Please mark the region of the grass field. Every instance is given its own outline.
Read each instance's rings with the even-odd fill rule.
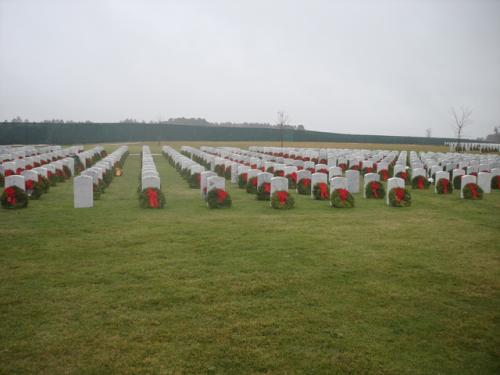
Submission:
[[[126,162],[123,176],[115,179],[93,209],[72,209],[72,181],[60,184],[24,210],[0,210],[0,374],[475,374],[499,374],[500,368],[500,194],[497,190],[480,201],[460,201],[457,191],[451,196],[436,196],[431,190],[414,192],[412,208],[388,208],[383,201],[365,200],[357,193],[356,209],[332,209],[326,203],[295,195],[296,207],[289,211],[276,211],[238,188],[228,188],[234,200],[231,210],[207,210],[196,189],[192,191],[161,155],[155,158],[168,206],[162,210],[140,210],[136,193],[139,171],[139,156],[130,155]],[[138,153],[141,145],[132,145],[130,153]],[[160,152],[159,144],[152,144],[152,152]],[[369,148],[392,148],[379,145],[365,145]],[[117,146],[107,146],[108,153]]]

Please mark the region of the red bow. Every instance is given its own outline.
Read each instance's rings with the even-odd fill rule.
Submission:
[[[47,172],[47,177],[50,178],[52,177],[52,173],[49,169]]]
[[[58,177],[62,176],[62,171],[57,169],[56,170],[56,174]]]
[[[424,187],[424,178],[422,176],[418,176],[417,179],[417,185],[418,189],[423,189]]]
[[[251,181],[252,185],[252,186],[256,187],[257,185],[257,177],[252,177]]]
[[[403,188],[396,188],[394,189],[395,193],[395,197],[398,202],[402,201],[403,200],[405,196],[405,192]]]
[[[9,169],[5,171],[5,177],[13,175],[15,173],[11,170]]]
[[[246,183],[247,181],[248,175],[247,173],[243,173],[241,174],[243,182]]]
[[[158,208],[158,199],[157,192],[152,188],[147,188],[147,193],[149,200],[149,206],[152,208]]]
[[[304,178],[299,182],[302,182],[303,186],[306,187],[310,186],[311,182],[312,181],[308,178]]]
[[[13,187],[9,187],[4,190],[4,191],[7,197],[6,202],[11,205],[14,206],[16,205],[16,201],[15,194],[16,192],[14,188]]]
[[[21,175],[21,174],[23,170],[22,168],[17,168],[16,170],[16,174]]]
[[[31,170],[32,168],[32,166],[31,165],[27,165],[26,168],[26,170]]]
[[[297,170],[303,170],[303,166],[297,166]]]
[[[349,194],[347,190],[342,188],[338,188],[340,189],[337,189],[338,194],[342,202],[346,201],[348,197],[348,193]]]
[[[448,193],[449,186],[449,182],[448,179],[444,178],[440,180],[442,185],[443,191],[444,193]]]
[[[257,165],[256,164],[252,164],[250,165],[251,169],[257,169]]]
[[[365,169],[366,173],[371,173],[373,171],[372,167],[366,167]]]
[[[379,188],[379,183],[375,181],[372,181],[370,184],[370,188],[372,193],[375,198],[379,198],[378,190]]]
[[[33,190],[34,186],[34,181],[32,180],[27,180],[25,183],[25,189],[28,190]]]
[[[41,160],[40,164],[41,162],[41,165],[45,165],[47,162],[45,160]]]
[[[277,176],[282,177],[284,176],[284,171],[282,170],[280,170],[276,172]]]
[[[407,179],[407,176],[406,172],[400,172],[399,175],[399,177],[405,180]]]
[[[262,172],[265,172],[265,166],[262,166],[261,169]]]
[[[223,204],[227,196],[227,192],[221,189],[217,189],[217,200],[219,204]]]
[[[289,175],[292,181],[293,182],[295,183],[297,179],[297,174],[294,172],[293,172]]]
[[[470,188],[472,198],[475,199],[479,196],[478,195],[477,189],[475,184],[469,184],[469,190]]]
[[[324,183],[319,183],[320,197],[322,199],[328,199],[328,189],[326,184]]]
[[[265,193],[270,193],[270,189],[271,189],[270,183],[266,182],[264,182],[263,185],[263,189]]]
[[[284,191],[277,191],[276,194],[278,198],[280,204],[283,205],[285,204],[288,196],[288,192]]]

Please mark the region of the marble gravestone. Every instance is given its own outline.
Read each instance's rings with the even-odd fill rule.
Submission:
[[[88,208],[93,207],[94,200],[93,197],[93,177],[85,175],[81,175],[73,179],[74,201],[74,208]]]

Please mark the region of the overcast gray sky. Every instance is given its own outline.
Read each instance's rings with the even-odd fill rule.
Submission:
[[[202,117],[215,122],[276,122],[276,111],[285,109],[293,124],[304,124],[307,129],[351,133],[425,136],[425,128],[432,128],[432,136],[452,136],[450,107],[463,105],[473,109],[473,123],[465,132],[468,137],[484,136],[500,123],[500,1],[327,1],[255,1],[225,1],[35,0],[0,0],[0,120],[19,116],[33,120],[56,118],[112,122],[131,117],[145,121],[181,117]]]

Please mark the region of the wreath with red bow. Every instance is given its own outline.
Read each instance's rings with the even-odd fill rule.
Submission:
[[[247,182],[246,189],[247,193],[256,194],[257,192],[257,176],[253,176],[255,177],[251,177],[249,181]]]
[[[436,192],[439,194],[450,194],[453,192],[453,188],[451,183],[450,183],[449,179],[445,178],[442,178],[438,180],[436,184]]]
[[[374,172],[374,168],[372,167],[364,167],[361,172],[362,175],[364,175],[368,173],[372,173]]]
[[[373,199],[381,199],[385,197],[385,190],[384,186],[381,182],[377,181],[372,181],[368,183],[367,182],[365,189],[366,198]]]
[[[310,195],[311,193],[311,179],[309,178],[303,178],[298,182],[297,186],[297,190],[298,194],[306,195]]]
[[[230,195],[225,190],[221,189],[213,189],[208,192],[207,199],[207,206],[210,208],[218,208],[231,207],[232,203],[232,201]]]
[[[269,200],[270,198],[270,196],[271,186],[269,182],[264,182],[258,187],[257,192],[257,200]]]
[[[4,172],[4,176],[6,177],[16,174],[14,170],[10,169],[5,169]]]
[[[12,186],[5,189],[4,190],[0,198],[2,207],[8,209],[23,208],[27,208],[29,199],[25,191],[16,186]]]
[[[395,207],[407,207],[411,205],[411,195],[409,191],[407,189],[398,187],[390,190],[389,195],[389,202],[390,206]]]
[[[345,172],[347,169],[347,164],[345,163],[339,163],[341,164],[337,164],[339,165],[337,166],[341,168],[343,173],[345,173]]]
[[[50,184],[49,180],[45,177],[41,175],[38,175],[39,183],[41,184],[43,192],[46,193],[49,191],[50,185]]]
[[[225,173],[225,165],[221,164],[217,164],[216,166],[215,164],[214,172],[220,177],[224,177]]]
[[[238,187],[242,189],[246,187],[247,183],[248,175],[249,174],[245,172],[238,175]]]
[[[419,175],[419,176],[414,177],[412,180],[412,188],[415,189],[421,190],[426,189],[429,187],[429,183],[428,179],[424,176]]]
[[[408,185],[410,180],[410,177],[408,173],[404,171],[400,171],[402,172],[398,172],[395,177],[397,177],[403,179],[405,181],[405,185]]]
[[[56,175],[57,182],[64,182],[65,180],[64,171],[56,168],[55,173],[55,177]]]
[[[496,175],[498,176],[493,176],[491,180],[491,188],[494,189],[500,190],[500,175]]]
[[[274,177],[284,177],[285,175],[285,174],[284,170],[277,170],[275,171],[274,172]]]
[[[188,180],[189,187],[195,189],[199,189],[200,187],[201,177],[200,173],[194,173],[189,175]]]
[[[225,172],[224,176],[226,180],[230,180],[231,178],[231,166],[227,166],[226,168],[225,166]]]
[[[294,207],[294,198],[286,191],[277,191],[272,194],[271,199],[271,207],[277,209],[289,209]]]
[[[51,186],[56,186],[58,181],[58,178],[56,174],[51,172],[49,169],[47,172],[47,177]]]
[[[380,177],[380,180],[384,182],[388,180],[389,176],[389,171],[386,169],[382,169],[384,170],[380,170],[378,173]]]
[[[464,186],[463,191],[463,195],[464,199],[478,200],[483,198],[483,191],[481,187],[480,187],[475,183],[469,183]]]
[[[329,199],[328,186],[326,183],[322,182],[318,183],[316,183],[313,188],[313,195],[314,199],[319,200],[327,200]]]
[[[459,190],[461,187],[461,179],[462,175],[458,175],[453,178],[453,188],[457,190]]]
[[[35,200],[39,199],[41,196],[43,192],[43,190],[42,185],[38,182],[40,181],[29,180],[25,180],[25,191],[29,198]]]
[[[354,207],[354,199],[353,195],[346,189],[340,188],[339,189],[335,189],[332,193],[330,198],[331,206],[337,208],[350,208]]]
[[[152,187],[148,187],[142,191],[139,195],[139,202],[141,208],[163,208],[165,204],[165,199],[164,195],[161,190]]]
[[[292,189],[296,188],[297,175],[296,172],[292,172],[286,176],[288,180],[289,189],[290,188]]]

